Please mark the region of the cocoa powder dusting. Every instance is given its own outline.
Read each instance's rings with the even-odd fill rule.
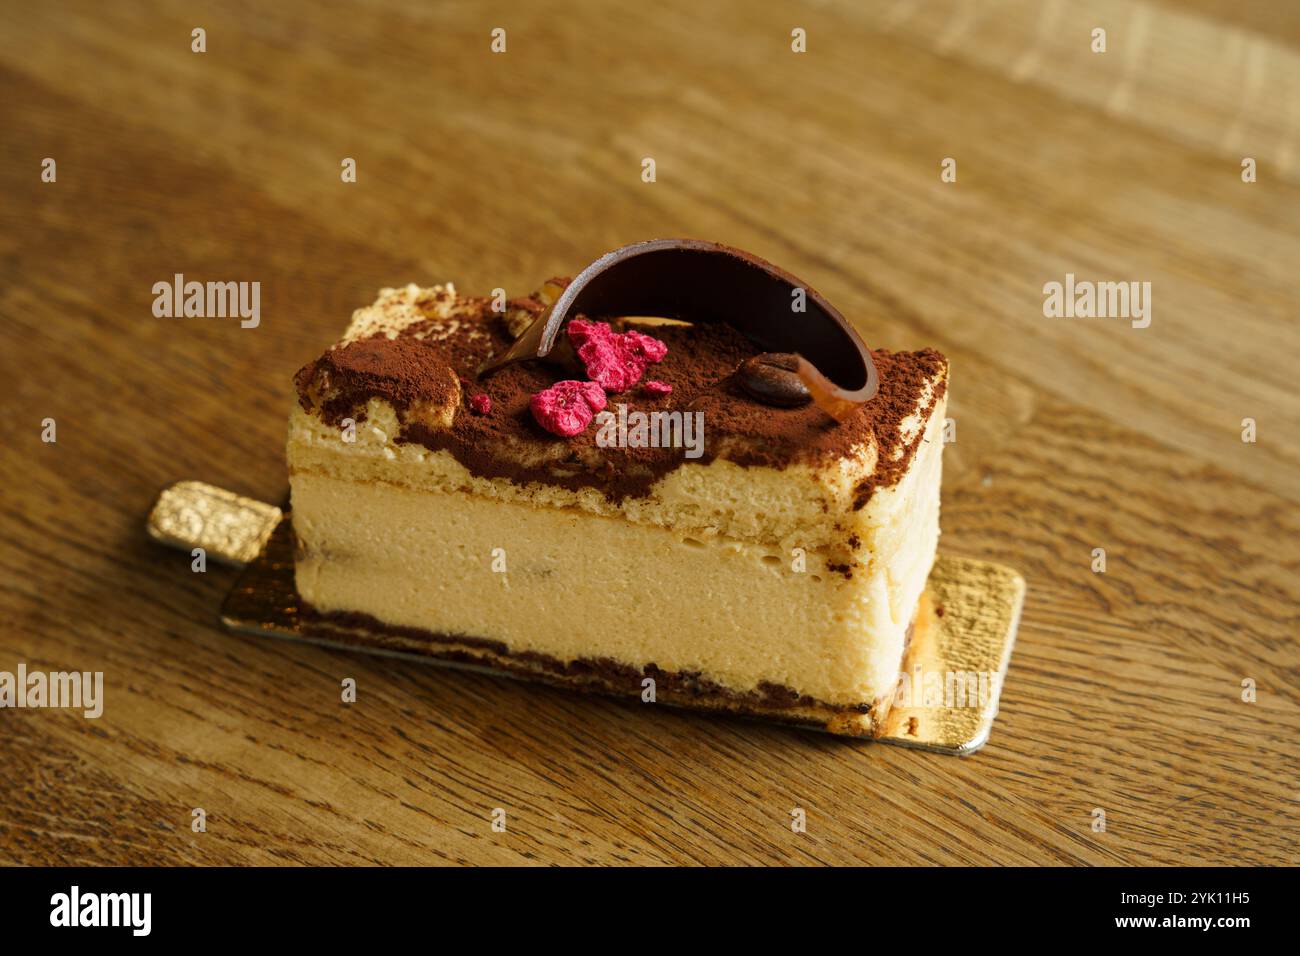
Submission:
[[[347,416],[361,422],[365,404],[371,398],[382,398],[401,412],[417,401],[445,402],[455,393],[455,379],[448,374],[444,353],[433,344],[405,335],[390,339],[380,335],[331,349],[294,375],[300,403],[307,412],[316,412],[326,424],[336,425]]]
[[[572,489],[592,486],[613,500],[646,494],[659,477],[676,468],[723,457],[742,466],[782,468],[796,461],[816,464],[837,460],[874,441],[880,453],[875,473],[856,488],[855,508],[864,505],[875,488],[893,484],[904,474],[922,439],[919,434],[899,454],[901,422],[915,412],[928,380],[946,369],[946,358],[932,349],[910,352],[872,351],[881,382],[878,394],[847,421],[839,424],[814,404],[785,409],[761,404],[746,393],[735,376],[741,362],[763,351],[727,324],[667,325],[641,328],[668,345],[667,356],[653,368],[654,378],[671,386],[671,393],[653,397],[636,388],[608,395],[608,409],[616,412],[619,402],[631,410],[703,412],[705,443],[701,459],[686,459],[681,448],[600,448],[596,443],[596,425],[569,439],[550,434],[537,425],[528,409],[532,395],[568,376],[538,360],[509,366],[475,382],[475,369],[491,355],[503,352],[513,341],[502,316],[492,312],[487,299],[471,299],[474,311],[439,339],[433,322],[416,322],[392,340],[379,335],[332,349],[300,370],[295,378],[302,407],[332,424],[347,416],[356,418],[372,396],[394,405],[404,426],[397,440],[449,451],[475,476],[546,483]],[[489,396],[490,414],[474,414],[466,401],[459,402],[450,428],[437,427],[404,414],[414,403],[449,403],[459,388],[456,379],[472,384],[464,392]],[[535,299],[519,299],[510,305],[540,313],[543,305]],[[931,401],[941,398],[945,385],[941,381]]]

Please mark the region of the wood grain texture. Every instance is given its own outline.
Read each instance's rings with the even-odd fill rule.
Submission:
[[[1300,346],[1300,19],[1271,2],[987,2],[759,4],[420,4],[389,1],[363,5],[38,3],[7,10],[0,34],[0,323],[0,392],[7,437],[0,450],[0,668],[104,670],[107,701],[98,721],[59,711],[0,711],[0,863],[1298,863],[1300,412],[1294,385]],[[964,760],[583,698],[515,683],[225,634],[214,618],[233,571],[189,572],[189,557],[148,542],[142,520],[161,486],[191,476],[269,501],[282,498],[289,379],[380,286],[451,279],[465,290],[523,292],[626,241],[689,234],[745,247],[813,282],[878,346],[940,348],[950,357],[957,442],[947,450],[942,548],[1019,567],[1030,582],[1025,615],[991,744]],[[262,282],[262,324],[153,318],[151,285],[174,275]],[[1065,275],[1153,283],[1153,324],[1043,318],[1042,285]],[[492,27],[508,28],[508,53],[488,52]],[[790,53],[792,27],[808,29],[809,53]],[[1093,26],[1108,29],[1108,53],[1088,50]],[[342,157],[358,159],[358,183],[340,183]],[[1242,156],[1258,160],[1259,182],[1241,183]],[[358,680],[358,703],[339,702],[342,678]],[[939,162],[957,158],[958,182],[940,183]],[[189,51],[194,26],[208,30],[208,53]],[[58,444],[39,441],[44,417],[58,420]],[[40,182],[42,158],[58,160],[58,183]],[[791,808],[807,810],[808,833],[791,832]],[[642,157],[656,158],[658,182],[640,181]],[[207,833],[190,831],[192,807],[208,811]],[[1259,442],[1241,442],[1244,417],[1259,421]],[[490,831],[492,808],[508,810],[507,833]],[[1258,681],[1258,702],[1240,701],[1242,679]],[[1107,573],[1090,570],[1095,547],[1108,550]]]

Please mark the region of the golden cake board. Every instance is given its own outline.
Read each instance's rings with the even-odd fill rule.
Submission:
[[[930,575],[904,662],[898,697],[889,712],[880,742],[955,755],[971,754],[988,742],[1018,625],[1025,592],[1024,578],[1011,568],[991,562],[940,554]],[[494,669],[385,648],[360,629],[343,644],[303,633],[293,575],[293,538],[290,520],[279,508],[198,481],[182,481],[163,490],[148,519],[148,533],[160,542],[189,550],[201,547],[210,558],[244,568],[221,608],[221,621],[233,631],[300,640],[343,650],[382,654],[502,676],[514,676]]]

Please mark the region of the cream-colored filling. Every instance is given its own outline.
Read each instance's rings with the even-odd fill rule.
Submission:
[[[290,446],[293,522],[301,547],[296,583],[303,598],[319,610],[363,612],[389,624],[500,641],[512,652],[536,652],[563,660],[607,658],[632,666],[695,672],[741,694],[770,682],[834,705],[864,704],[889,695],[896,681],[906,632],[934,558],[937,543],[942,409],[932,419],[917,457],[900,485],[876,492],[869,507],[853,514],[857,542],[850,579],[827,566],[842,559],[841,549],[823,547],[831,520],[820,508],[779,540],[762,541],[762,520],[749,516],[735,489],[715,489],[737,470],[745,472],[745,490],[771,489],[759,505],[769,510],[795,481],[788,474],[715,462],[678,469],[688,487],[711,497],[674,523],[668,514],[672,501],[688,501],[686,488],[664,492],[634,515],[559,500],[574,493],[473,478],[449,455],[401,446],[389,456],[375,434],[376,455],[357,456],[358,442],[342,452],[334,435],[325,448],[319,430],[296,430]],[[720,510],[748,534],[699,533],[702,517]]]

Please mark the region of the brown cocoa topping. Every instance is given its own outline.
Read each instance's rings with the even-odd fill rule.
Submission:
[[[416,322],[392,340],[380,335],[331,349],[299,371],[296,379],[301,407],[335,425],[342,417],[358,417],[372,396],[393,404],[403,428],[395,440],[448,451],[476,476],[546,484],[570,489],[595,488],[612,501],[645,495],[659,478],[676,468],[709,462],[720,456],[742,466],[782,468],[796,462],[817,465],[842,459],[873,443],[878,451],[876,472],[856,488],[856,507],[865,504],[875,487],[894,484],[906,470],[923,437],[918,434],[905,444],[899,434],[903,420],[917,411],[928,381],[946,368],[946,359],[936,351],[896,352],[878,348],[870,353],[880,378],[879,393],[840,424],[814,402],[782,409],[756,402],[738,383],[737,368],[762,351],[727,323],[640,326],[667,344],[668,352],[653,374],[673,389],[662,397],[642,396],[636,390],[617,397],[630,411],[702,412],[705,427],[704,456],[687,460],[681,448],[622,448],[597,446],[595,427],[569,439],[549,435],[533,419],[528,407],[532,395],[571,375],[539,361],[504,366],[476,387],[491,397],[492,415],[478,415],[448,391],[460,389],[458,378],[471,379],[483,360],[510,347],[512,341],[503,316],[492,311],[489,299],[461,299],[470,308],[450,334],[421,338],[433,325]],[[455,403],[455,416],[450,428],[432,426],[412,409],[430,401]],[[941,381],[931,401],[939,400],[945,387]],[[539,302],[518,305],[541,312]]]

